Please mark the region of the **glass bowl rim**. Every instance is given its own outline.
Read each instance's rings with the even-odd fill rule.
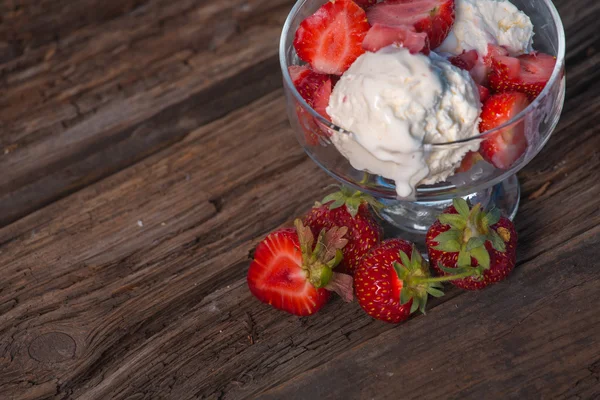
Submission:
[[[467,143],[476,140],[480,140],[518,122],[538,106],[551,90],[556,81],[562,79],[565,53],[565,36],[563,24],[560,16],[556,8],[551,0],[538,0],[545,3],[549,10],[558,33],[558,49],[556,59],[556,63],[549,80],[539,96],[523,110],[510,120],[497,127],[474,136],[454,141],[428,144],[433,148],[441,149],[447,146],[450,147],[454,145]],[[286,41],[290,33],[291,24],[293,19],[307,0],[297,0],[287,17],[282,30],[279,47],[279,57],[284,83],[302,107],[308,110],[308,112],[322,124],[337,132],[347,134],[351,132],[340,127],[328,120],[318,113],[304,100],[295,87],[290,76],[286,59]]]

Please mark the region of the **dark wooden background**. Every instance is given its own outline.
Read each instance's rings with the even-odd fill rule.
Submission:
[[[284,110],[277,47],[282,24],[293,2],[288,0],[0,0],[0,399],[233,399],[259,397],[267,399],[534,398],[600,399],[600,175],[600,49],[598,0],[554,0],[565,22],[567,37],[567,100],[559,127],[542,153],[519,174],[525,192],[517,220],[520,242],[517,268],[509,280],[477,294],[453,290],[432,304],[428,313],[396,327],[372,320],[355,304],[344,304],[337,298],[315,317],[301,319],[277,312],[252,298],[245,283],[249,252],[268,231],[290,222],[324,194],[331,180],[307,158],[291,133]]]

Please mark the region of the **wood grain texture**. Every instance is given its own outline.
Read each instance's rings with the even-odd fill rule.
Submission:
[[[520,237],[517,269],[506,282],[477,294],[453,289],[430,305],[430,312],[396,327],[372,320],[356,305],[334,300],[315,317],[301,319],[280,313],[256,301],[246,288],[245,277],[252,248],[270,230],[289,223],[328,191],[324,187],[332,181],[307,158],[295,140],[286,118],[277,57],[277,38],[292,1],[61,1],[1,2],[0,49],[0,171],[0,268],[0,399],[118,399],[365,398],[598,398],[600,394],[600,353],[597,262],[600,239],[600,161],[597,116],[600,94],[600,51],[594,25],[600,6],[595,0],[556,1],[567,28],[567,100],[561,122],[545,149],[520,174],[523,192],[517,226]]]

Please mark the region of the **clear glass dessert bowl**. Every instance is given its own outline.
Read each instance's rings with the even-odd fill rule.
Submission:
[[[550,0],[510,0],[513,4],[530,17],[534,27],[534,50],[556,56],[556,64],[549,81],[539,96],[525,109],[508,122],[474,137],[457,141],[425,145],[421,157],[443,158],[457,152],[466,152],[466,148],[476,146],[488,137],[508,130],[523,129],[527,142],[527,147],[524,153],[506,169],[500,169],[483,160],[476,163],[467,171],[453,174],[444,181],[429,185],[419,184],[409,197],[399,198],[393,180],[353,168],[350,162],[341,154],[332,141],[335,135],[353,135],[329,121],[311,108],[296,90],[288,70],[288,66],[305,64],[297,57],[293,44],[295,33],[300,23],[324,4],[325,0],[299,0],[292,9],[285,23],[280,42],[280,58],[289,118],[297,139],[311,159],[330,175],[343,184],[373,195],[385,205],[379,215],[404,233],[405,237],[423,243],[425,233],[440,212],[451,203],[453,198],[462,197],[473,203],[482,203],[486,208],[497,207],[505,215],[513,220],[518,210],[520,191],[516,173],[526,165],[538,154],[549,139],[558,122],[563,107],[565,91],[564,63],[565,45],[564,29],[559,14]],[[307,140],[307,132],[319,132],[317,140]]]

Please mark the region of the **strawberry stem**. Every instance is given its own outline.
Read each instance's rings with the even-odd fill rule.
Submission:
[[[476,269],[472,271],[466,271],[458,274],[442,276],[426,278],[412,278],[410,283],[419,284],[426,283],[443,282],[462,279],[464,278],[471,277],[477,275]]]

